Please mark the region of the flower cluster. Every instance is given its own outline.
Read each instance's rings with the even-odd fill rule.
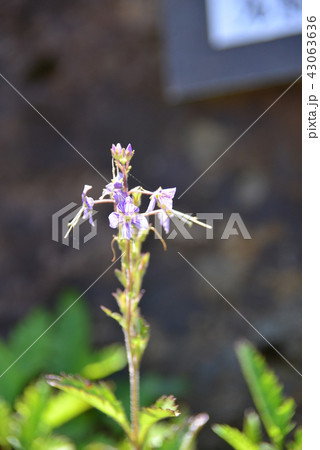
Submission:
[[[71,229],[75,227],[82,216],[85,219],[89,218],[90,225],[95,226],[92,217],[94,204],[107,203],[112,203],[115,210],[108,215],[110,228],[119,229],[119,233],[118,238],[129,240],[150,229],[155,230],[148,220],[152,216],[158,216],[160,223],[167,234],[169,233],[170,218],[176,216],[184,221],[197,223],[203,226],[206,226],[193,217],[182,213],[173,209],[173,199],[176,192],[176,188],[168,188],[164,189],[160,187],[154,192],[146,190],[139,185],[130,191],[128,187],[128,178],[130,170],[129,162],[134,154],[131,144],[124,148],[118,142],[117,146],[113,144],[111,148],[113,177],[111,182],[107,184],[98,200],[92,198],[87,196],[87,192],[93,187],[85,184],[82,195],[82,206],[74,219],[69,225],[68,235]],[[142,194],[149,196],[149,204],[145,212],[141,213],[139,208]],[[158,209],[155,209],[157,204]]]

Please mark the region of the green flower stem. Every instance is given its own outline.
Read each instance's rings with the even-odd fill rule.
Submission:
[[[132,318],[132,303],[134,299],[132,298],[133,292],[133,283],[131,257],[131,241],[127,239],[125,256],[126,260],[126,324],[124,328],[124,333],[127,356],[129,370],[130,392],[130,410],[132,433],[132,442],[135,450],[140,450],[139,439],[139,366],[139,362],[136,356],[133,352],[132,340],[134,335],[134,326]],[[128,194],[127,173],[128,167],[120,167],[123,174],[125,191]]]
[[[132,292],[132,278],[131,255],[131,241],[127,239],[126,246],[126,253],[125,255],[127,268],[126,271],[127,276],[126,297],[126,308],[127,312],[126,317],[126,326],[124,329],[125,342],[129,369],[130,391],[130,405],[131,413],[132,435],[132,439],[135,450],[140,450],[139,441],[139,367],[139,363],[133,353],[132,348],[132,341],[134,329],[132,322],[132,300],[131,296]]]

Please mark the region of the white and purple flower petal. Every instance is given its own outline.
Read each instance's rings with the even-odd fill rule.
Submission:
[[[94,226],[94,223],[92,217],[94,203],[94,199],[93,198],[86,195],[88,191],[93,187],[89,185],[85,185],[82,194],[83,209],[84,207],[83,214],[83,219],[85,219],[89,218],[89,221],[92,226]]]
[[[172,209],[173,203],[173,196],[174,198],[176,192],[176,188],[167,188],[165,189],[160,189],[160,191],[157,196],[158,204],[161,208],[166,209]]]
[[[148,213],[154,210],[156,203],[156,198],[154,193],[150,198],[150,201],[148,207],[146,211]]]
[[[128,239],[128,240],[132,238],[133,234],[133,228],[131,223],[129,222],[124,222],[121,228],[121,234],[123,239]]]
[[[176,192],[176,188],[169,188],[163,189],[160,187],[151,195],[149,204],[146,212],[150,212],[154,210],[156,203],[157,203],[159,207],[165,210],[171,210],[173,205],[173,196],[174,198]]]
[[[114,198],[116,202],[120,195],[124,195],[124,192],[122,191],[123,187],[123,174],[119,173],[112,181],[111,183],[107,184],[103,190],[102,194],[99,199],[104,199],[105,195],[109,195],[112,193],[114,194]]]
[[[132,155],[133,151],[131,144],[129,143],[126,149],[126,152],[128,152],[130,156]]]
[[[132,219],[132,223],[137,229],[142,230],[147,230],[149,227],[149,223],[146,217],[140,214],[138,214]]]
[[[164,229],[167,234],[169,233],[169,229],[170,219],[168,215],[165,211],[161,211],[158,215],[159,217],[160,223]]]
[[[109,224],[111,228],[117,228],[119,226],[120,220],[120,214],[116,212],[113,212],[108,216],[109,220]]]

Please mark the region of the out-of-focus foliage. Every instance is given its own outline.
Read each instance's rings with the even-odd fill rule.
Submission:
[[[288,435],[293,429],[295,425],[292,421],[295,411],[295,401],[291,398],[285,398],[283,394],[283,389],[274,373],[268,368],[264,359],[260,353],[249,342],[241,342],[236,349],[237,354],[243,374],[248,386],[256,408],[259,414],[254,411],[246,414],[244,420],[243,431],[231,427],[227,425],[214,425],[212,430],[237,450],[279,450],[285,448],[289,450],[300,450],[302,446],[301,430],[297,430],[294,437],[294,442],[284,443]],[[271,443],[266,443],[262,441],[262,437],[261,420],[264,426]]]
[[[52,433],[53,429],[45,420],[45,414],[49,398],[51,394],[50,388],[44,381],[40,381],[27,387],[24,391],[21,397],[17,399],[13,408],[3,400],[1,400],[0,407],[1,424],[0,429],[0,438],[1,448],[23,450],[21,449],[39,450],[47,449],[50,450],[75,450],[75,446],[68,438],[58,435]]]
[[[0,448],[29,449],[33,450],[54,449],[106,450],[130,448],[121,427],[106,416],[92,409],[92,394],[87,398],[79,398],[66,392],[57,392],[42,380],[34,381],[41,374],[48,371],[70,372],[76,371],[92,385],[93,380],[104,378],[124,369],[127,363],[125,350],[122,345],[116,344],[97,350],[92,349],[90,343],[91,325],[90,314],[85,301],[79,301],[37,341],[23,357],[4,374],[0,381]],[[57,308],[54,313],[43,310],[34,311],[13,329],[6,343],[0,341],[0,369],[1,373],[45,331],[74,301],[78,296],[77,292],[69,290],[60,297]],[[145,373],[141,386],[141,405],[152,404],[165,388],[169,388],[177,395],[183,395],[187,388],[185,381],[179,378],[165,378],[158,375]],[[115,399],[115,393],[123,403],[125,412],[121,413],[124,424],[129,413],[128,394],[128,382],[121,374],[116,377],[116,382],[108,383],[107,387],[109,399]],[[167,430],[170,424],[162,423],[163,427]],[[151,444],[148,448],[161,448]],[[183,435],[182,426],[179,434]]]
[[[146,450],[160,448],[193,450],[195,441],[196,434],[208,419],[206,415],[198,416],[189,420],[178,428],[173,426],[170,422],[166,422],[162,427],[157,428],[156,434],[148,435],[153,426],[162,420],[177,417],[179,414],[174,396],[161,396],[151,407],[143,407],[140,412],[139,421],[140,425],[139,432],[139,441],[142,448]],[[127,435],[127,439],[123,437],[114,442],[115,448],[124,449],[130,449],[131,435],[130,425],[124,408],[119,400],[114,394],[112,386],[102,382],[93,383],[79,377],[69,376],[60,376],[52,375],[47,377],[48,383],[66,393],[73,395],[78,400],[87,402],[91,406],[102,412],[119,424]],[[113,448],[108,446],[112,443],[106,444],[103,438],[102,442],[91,443],[88,449]]]
[[[0,379],[0,396],[12,404],[17,396],[31,380],[43,373],[64,371],[68,373],[76,372],[90,379],[102,378],[126,367],[126,354],[124,348],[119,345],[113,345],[98,351],[93,350],[91,343],[91,322],[89,310],[84,299],[80,300],[55,323],[48,331],[44,333],[57,318],[66,311],[78,297],[78,292],[71,290],[67,290],[59,297],[57,309],[54,313],[44,310],[38,310],[34,311],[11,331],[7,342],[0,341],[0,374],[4,372],[13,362],[23,354],[28,347],[32,346]]]
[[[147,435],[143,448],[143,450],[161,449],[164,450],[196,450],[196,438],[199,432],[207,422],[209,418],[208,414],[203,413],[198,415],[190,417],[186,417],[185,415],[181,415],[173,424],[169,422],[163,422],[157,423],[151,427]]]
[[[47,377],[48,383],[52,386],[60,389],[65,392],[70,394],[81,400],[86,402],[91,406],[99,410],[112,418],[123,428],[126,433],[130,434],[130,426],[121,403],[115,396],[111,388],[107,384],[102,382],[96,383],[92,383],[79,377],[67,376],[56,376],[52,375]]]

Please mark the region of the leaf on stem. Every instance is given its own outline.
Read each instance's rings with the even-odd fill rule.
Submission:
[[[121,270],[117,269],[116,268],[114,272],[117,278],[124,288],[126,287],[127,282],[125,274],[124,274]]]
[[[140,316],[138,316],[136,320],[135,328],[136,334],[132,339],[132,349],[135,356],[137,357],[138,361],[140,361],[142,357],[149,340],[150,334],[150,328],[147,322]]]
[[[101,308],[105,313],[106,314],[110,317],[117,321],[122,328],[125,328],[125,321],[124,317],[120,314],[116,312],[113,312],[109,309],[103,306],[101,306]]]
[[[79,399],[84,401],[114,419],[124,430],[130,436],[130,427],[121,402],[116,397],[108,385],[102,382],[98,383],[92,383],[82,378],[64,375],[59,376],[53,375],[46,376],[48,382],[51,386],[55,387],[73,395]]]
[[[258,443],[261,442],[262,438],[261,422],[259,417],[257,413],[252,410],[245,412],[243,427],[243,431],[246,436],[254,443]]]
[[[150,427],[155,423],[161,420],[172,417],[176,417],[181,413],[178,411],[178,407],[175,402],[175,398],[172,396],[162,396],[150,407],[144,408],[140,411],[139,420],[140,425],[139,438],[139,442],[143,443],[147,433]]]

